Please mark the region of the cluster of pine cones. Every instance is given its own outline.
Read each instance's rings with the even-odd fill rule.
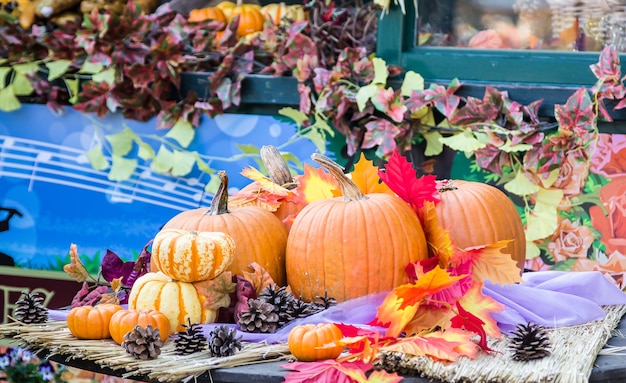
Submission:
[[[279,287],[275,284],[265,288],[263,292],[255,299],[248,299],[248,308],[240,313],[237,319],[237,323],[243,331],[247,332],[266,333],[273,333],[286,324],[296,319],[309,316],[324,310],[336,304],[336,300],[327,296],[319,297],[320,302],[306,302],[297,298],[285,287]]]

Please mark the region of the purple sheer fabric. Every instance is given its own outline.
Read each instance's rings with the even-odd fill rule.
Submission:
[[[561,327],[586,323],[603,319],[605,314],[600,306],[626,304],[626,294],[599,272],[572,272],[543,271],[539,272],[528,272],[523,275],[524,282],[519,284],[503,286],[486,281],[483,292],[496,300],[505,306],[505,310],[493,315],[503,332],[507,333],[521,323],[533,322],[549,327]],[[272,334],[264,334],[240,332],[244,341],[275,343],[286,342],[290,330],[298,324],[330,322],[354,325],[363,328],[375,318],[377,308],[382,302],[387,293],[381,293],[344,302],[315,315],[294,321]],[[67,311],[50,310],[49,319],[63,320],[67,318]],[[216,324],[203,325],[203,330],[207,336]],[[239,328],[232,323],[228,325]]]

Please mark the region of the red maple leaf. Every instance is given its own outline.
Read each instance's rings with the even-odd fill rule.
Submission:
[[[458,312],[457,316],[453,317],[451,321],[451,327],[456,328],[464,329],[472,332],[477,334],[480,338],[478,344],[483,350],[488,351],[494,351],[488,346],[487,341],[487,335],[483,325],[486,323],[476,316],[469,312],[464,309],[458,301],[456,305]]]
[[[413,208],[417,213],[423,206],[425,201],[439,202],[437,197],[436,178],[434,175],[425,175],[418,178],[415,170],[410,162],[395,149],[384,168],[379,170],[379,177],[386,185]]]

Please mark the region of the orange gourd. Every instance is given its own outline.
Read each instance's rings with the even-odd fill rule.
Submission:
[[[253,33],[262,31],[265,22],[265,18],[260,10],[260,6],[253,4],[242,4],[240,0],[238,0],[236,6],[232,8],[228,17],[229,24],[236,16],[239,16],[239,22],[237,30],[237,37],[240,38]]]
[[[107,339],[111,337],[109,327],[109,323],[114,313],[123,309],[120,305],[114,304],[101,304],[94,306],[87,305],[72,308],[68,313],[67,322],[68,328],[71,334],[80,339]]]
[[[258,264],[265,269],[279,286],[286,285],[285,266],[285,248],[287,240],[287,233],[281,221],[269,211],[257,206],[247,206],[235,208],[231,210],[228,209],[228,178],[226,172],[220,170],[218,173],[221,183],[209,208],[201,208],[190,210],[180,213],[169,220],[162,228],[174,228],[186,230],[225,232],[234,239],[236,247],[233,262],[227,270],[239,275],[243,271],[249,271],[249,265],[254,262]]]
[[[158,328],[160,333],[160,339],[165,342],[172,333],[170,322],[167,316],[160,311],[152,310],[139,310],[130,309],[116,311],[111,318],[109,325],[109,330],[112,338],[116,343],[121,345],[124,340],[124,336],[138,325],[144,328],[151,324],[153,328]]]
[[[205,7],[207,8],[195,9],[191,10],[188,17],[188,22],[199,22],[207,20],[214,20],[222,22],[225,26],[227,22],[227,18],[221,8],[215,7]]]
[[[202,301],[194,285],[189,282],[181,282],[175,281],[166,276],[161,272],[149,272],[138,278],[133,285],[130,292],[128,305],[129,309],[142,310],[154,310],[159,311],[166,315],[170,322],[170,326],[173,331],[184,331],[184,326],[190,319],[192,323],[213,323],[217,318],[218,310],[203,309]]]
[[[436,207],[439,224],[450,232],[450,237],[458,248],[464,248],[491,244],[501,240],[514,240],[507,246],[506,250],[516,262],[521,272],[525,260],[526,244],[524,229],[520,216],[513,203],[506,195],[496,187],[483,183],[458,180],[451,180],[438,182],[439,197],[441,201]]]
[[[329,344],[343,339],[343,335],[339,327],[332,323],[321,323],[319,324],[308,324],[298,325],[290,330],[287,341],[290,352],[300,361],[309,362],[326,359],[333,359],[338,357],[345,347],[338,345],[331,346]],[[329,347],[322,347],[326,345]]]
[[[425,235],[416,214],[408,204],[395,195],[384,193],[363,194],[354,182],[344,175],[341,167],[325,156],[315,153],[311,157],[328,170],[340,184],[344,196],[314,201],[304,207],[296,217],[290,230],[286,252],[287,280],[295,296],[301,297],[306,301],[312,301],[318,296],[324,296],[325,292],[339,302],[375,293],[388,291],[406,282],[405,268],[408,263],[428,258]]]
[[[184,282],[193,282],[211,279],[222,273],[226,268],[230,266],[234,258],[235,248],[235,242],[231,236],[222,232],[205,232],[191,231],[169,228],[165,228],[157,233],[152,244],[151,265],[151,270],[159,270],[172,279]]]

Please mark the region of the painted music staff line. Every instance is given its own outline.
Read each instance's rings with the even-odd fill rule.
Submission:
[[[108,180],[106,172],[93,170],[82,151],[74,148],[35,140],[4,136],[0,135],[0,177],[11,177],[29,180],[29,192],[34,186],[35,182],[47,182],[107,194],[112,202],[125,203],[136,201],[178,210],[184,210],[208,204],[201,180],[194,179],[187,180],[155,174],[147,166],[138,166],[132,177],[128,181],[118,182]]]

